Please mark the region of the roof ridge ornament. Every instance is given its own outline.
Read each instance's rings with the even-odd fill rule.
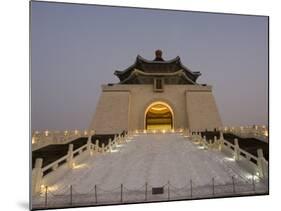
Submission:
[[[158,49],[155,51],[155,57],[154,61],[164,61],[164,59],[162,57],[162,50]]]

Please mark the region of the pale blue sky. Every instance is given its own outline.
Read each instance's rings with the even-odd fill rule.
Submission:
[[[122,70],[134,63],[137,54],[147,59],[153,59],[155,50],[159,48],[163,50],[163,59],[171,59],[180,55],[182,63],[194,71],[200,71],[202,75],[197,82],[213,85],[213,91],[222,120],[225,125],[267,124],[268,118],[268,22],[267,17],[218,14],[125,8],[39,2],[32,2],[31,25],[31,86],[32,91],[31,100],[31,111],[32,129],[83,129],[88,127],[95,109],[101,89],[101,84],[118,83],[118,78],[112,74],[116,69]]]

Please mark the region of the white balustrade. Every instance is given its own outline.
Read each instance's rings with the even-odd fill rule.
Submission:
[[[228,132],[238,136],[242,138],[255,138],[265,142],[268,142],[268,128],[265,126],[242,126],[240,127],[224,127],[224,132]]]
[[[258,149],[257,151],[258,157],[255,156],[244,150],[239,147],[239,144],[237,139],[234,140],[234,144],[232,144],[224,139],[222,130],[221,132],[220,130],[220,137],[218,141],[216,135],[214,138],[214,142],[209,142],[209,144],[206,140],[206,136],[203,136],[203,138],[197,133],[193,131],[191,133],[191,141],[197,143],[199,143],[202,147],[202,145],[207,148],[213,148],[221,150],[224,149],[229,151],[233,153],[235,161],[241,160],[243,156],[248,163],[248,164],[254,166],[257,170],[258,176],[263,179],[268,178],[268,161],[264,158],[262,149]],[[231,128],[232,132],[235,129]],[[224,129],[224,131],[228,131],[226,130]],[[243,129],[245,129],[244,126]]]
[[[69,148],[67,155],[64,156],[50,164],[42,168],[43,159],[40,158],[36,159],[35,167],[33,168],[32,173],[32,193],[35,194],[40,193],[40,190],[43,177],[44,173],[51,171],[56,171],[62,164],[60,166],[60,163],[66,163],[69,168],[73,168],[74,166],[74,161],[73,163],[74,158],[73,155],[78,152],[78,155],[80,155],[83,150],[83,149],[87,148],[87,144],[73,151],[73,145],[71,144],[70,143]]]
[[[40,192],[41,184],[43,176],[42,166],[43,162],[43,159],[41,158],[37,158],[35,162],[35,166],[32,171],[32,194],[35,195],[33,194],[38,193]]]
[[[68,167],[71,168],[73,167],[73,156],[74,158],[73,154],[74,156],[73,148],[73,144],[69,144],[68,155],[67,153],[68,157],[67,159],[68,165]]]
[[[260,176],[266,178],[268,178],[268,163],[265,159],[263,155],[263,153],[262,149],[258,149],[257,152],[258,157],[257,162],[257,164]]]
[[[86,130],[82,131],[78,130],[55,131],[51,131],[45,130],[47,131],[39,132],[41,131],[36,131],[32,133],[32,151],[39,149],[48,145],[55,144],[66,144],[78,138],[83,137],[88,137],[89,132]],[[91,136],[94,135],[94,131],[90,131]]]
[[[97,152],[101,151],[99,149],[99,140],[97,139],[95,143],[95,152],[99,153]]]
[[[239,147],[238,143],[234,145],[224,140],[224,145],[222,145],[230,150],[234,151],[234,157],[236,153],[236,157],[235,160],[240,160],[242,155],[244,155],[245,159],[252,165],[255,165],[261,178],[265,178],[267,177],[268,163],[263,156],[262,149],[257,149],[258,157],[255,156],[240,148]],[[252,162],[253,161],[255,162]]]
[[[43,160],[40,158],[36,159],[35,167],[32,171],[32,194],[40,192],[41,184],[44,173],[48,171],[56,171],[65,163],[70,168],[74,168],[74,154],[77,156],[81,155],[85,150],[89,156],[91,154],[92,148],[95,153],[101,152],[103,155],[105,152],[105,146],[103,142],[102,145],[101,150],[99,150],[99,140],[96,140],[95,144],[91,144],[91,136],[88,136],[88,140],[86,144],[75,150],[73,150],[73,144],[69,144],[68,154],[64,156],[52,163],[42,168]],[[191,140],[198,143],[206,148],[218,148],[219,150],[226,149],[233,152],[235,160],[241,159],[241,155],[253,165],[256,165],[260,177],[264,178],[268,176],[268,163],[264,157],[261,149],[257,150],[258,158],[253,155],[240,148],[237,139],[234,142],[234,144],[229,143],[228,141],[224,140],[223,133],[221,130],[219,140],[215,136],[213,144],[212,141],[208,143],[205,135],[202,139],[202,134],[197,131],[187,131],[191,135]],[[112,147],[116,148],[116,145],[126,143],[126,139],[128,138],[131,133],[129,132],[124,134],[124,136],[119,134],[116,136],[115,134],[113,141],[109,138],[109,143],[107,147],[111,153]],[[63,135],[59,132],[55,132],[57,133],[48,132],[48,138],[54,137],[58,138],[54,140],[60,140],[57,134]],[[35,139],[41,137],[45,135],[37,131],[34,134]],[[76,132],[76,135],[81,135],[82,133]],[[231,128],[231,131],[234,131],[234,128]],[[245,130],[245,126],[241,129]],[[252,159],[255,163],[251,162]],[[68,134],[72,134],[69,131]],[[228,130],[223,129],[227,132]],[[93,133],[91,130],[91,134]]]
[[[105,152],[105,147],[104,143],[102,143],[102,147],[101,152],[103,155]]]
[[[87,142],[87,150],[88,154],[90,154],[91,156],[92,152],[91,145],[92,147],[91,138],[93,137],[89,136]]]

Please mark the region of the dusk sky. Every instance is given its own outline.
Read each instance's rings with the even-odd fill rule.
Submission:
[[[172,59],[179,55],[182,63],[193,71],[198,71],[202,73],[197,82],[212,85],[214,94],[220,115],[224,125],[240,125],[267,124],[268,118],[268,29],[267,17],[257,16],[248,16],[161,10],[127,8],[40,2],[32,2],[31,11],[31,121],[33,130],[44,130],[84,129],[88,128],[94,113],[101,90],[101,84],[118,83],[118,78],[112,74],[117,70],[122,70],[133,64],[138,54],[147,59],[154,60],[154,50],[162,49],[164,59]]]

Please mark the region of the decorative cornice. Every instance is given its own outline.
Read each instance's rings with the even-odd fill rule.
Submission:
[[[193,84],[197,84],[196,83],[197,78],[202,74],[199,72],[194,72],[182,64],[179,56],[175,57],[174,59],[161,61],[148,60],[144,58],[139,55],[137,55],[136,59],[133,65],[129,66],[129,67],[122,71],[117,70],[113,73],[120,79],[120,83],[125,83],[129,80],[135,75],[140,74],[148,76],[171,76],[176,75],[181,71],[185,79],[189,82]],[[160,73],[149,73],[144,70],[139,70],[139,68],[142,68],[142,64],[155,65],[153,64],[175,65],[175,69],[177,69],[173,72],[166,72],[164,71]]]

